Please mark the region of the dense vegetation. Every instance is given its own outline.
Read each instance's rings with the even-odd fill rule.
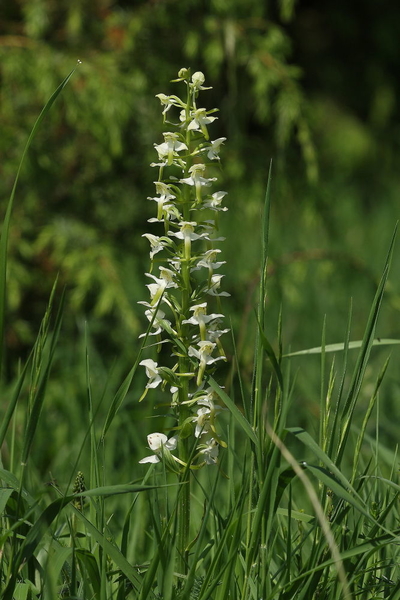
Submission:
[[[398,400],[398,250],[389,250],[398,215],[398,66],[396,21],[400,8],[385,9],[370,0],[364,3],[231,0],[150,0],[143,2],[20,0],[0,6],[0,100],[2,171],[0,190],[4,217],[25,144],[41,109],[78,60],[79,65],[41,121],[23,161],[8,228],[3,225],[0,270],[0,291],[5,282],[6,306],[0,308],[4,340],[0,415],[1,471],[0,508],[2,512],[0,590],[2,598],[177,598],[307,598],[399,598],[397,479]],[[156,93],[175,93],[170,82],[182,66],[204,72],[211,89],[203,92],[207,108],[219,107],[211,139],[226,137],[217,181],[229,193],[218,225],[223,236],[224,288],[231,294],[220,307],[231,322],[233,336],[223,343],[228,360],[217,365],[219,392],[224,408],[220,425],[229,445],[218,468],[208,467],[193,475],[190,548],[183,564],[179,516],[183,493],[176,492],[177,478],[153,465],[146,475],[137,461],[145,455],[145,434],[161,430],[166,408],[154,389],[138,404],[146,383],[139,336],[148,326],[142,307],[149,272],[147,219],[153,216],[154,144],[161,144],[164,126]],[[71,493],[83,490],[82,471],[92,498],[65,508]],[[288,354],[316,346],[315,354]],[[177,476],[184,487],[186,473]]]

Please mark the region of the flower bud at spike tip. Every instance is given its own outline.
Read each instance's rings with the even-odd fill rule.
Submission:
[[[178,75],[179,78],[184,79],[188,76],[190,71],[186,68],[183,68],[179,70]]]

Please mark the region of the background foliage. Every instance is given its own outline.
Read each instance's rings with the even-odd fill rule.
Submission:
[[[144,321],[136,302],[144,298],[144,273],[147,269],[147,241],[142,239],[151,209],[146,199],[153,191],[153,173],[148,166],[155,158],[153,144],[161,140],[160,105],[154,94],[171,91],[169,81],[183,65],[204,71],[210,86],[208,106],[222,109],[214,132],[229,139],[224,151],[223,187],[229,192],[230,210],[221,228],[227,237],[225,253],[229,263],[225,286],[232,293],[225,310],[231,314],[243,369],[250,371],[253,339],[247,337],[248,321],[253,319],[254,291],[258,278],[259,245],[257,236],[269,162],[273,157],[274,173],[270,271],[271,337],[275,333],[278,311],[283,307],[283,338],[296,349],[320,344],[323,316],[327,313],[327,343],[343,339],[351,295],[356,307],[351,338],[360,338],[398,213],[399,69],[397,22],[400,8],[392,5],[388,11],[371,0],[360,3],[300,1],[218,0],[152,0],[132,2],[104,0],[13,0],[0,6],[0,118],[2,123],[0,196],[4,210],[26,138],[42,105],[79,58],[83,62],[33,144],[18,190],[11,233],[7,344],[9,377],[34,340],[57,272],[68,291],[60,354],[54,367],[66,375],[49,383],[54,401],[45,417],[47,426],[62,422],[70,407],[64,398],[79,398],[85,387],[85,350],[81,335],[88,319],[95,393],[103,395],[104,373],[118,356],[116,378],[133,363]],[[398,337],[399,286],[396,275],[399,263],[395,256],[379,333],[384,337]],[[298,402],[312,409],[314,389],[320,371],[309,366],[306,375],[299,375]],[[388,434],[397,415],[398,385],[389,374],[384,425]],[[69,439],[75,423],[68,418],[60,439]],[[44,467],[52,456],[51,442],[44,451]]]

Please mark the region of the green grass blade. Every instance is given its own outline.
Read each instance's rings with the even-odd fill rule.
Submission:
[[[257,314],[258,327],[256,335],[255,348],[255,358],[253,372],[253,413],[252,418],[255,429],[260,416],[262,403],[262,390],[263,368],[264,363],[263,356],[263,346],[260,342],[260,331],[264,331],[265,327],[266,297],[267,268],[268,258],[269,234],[270,215],[272,163],[271,161],[269,170],[263,211],[262,226],[261,251],[260,272],[259,297],[258,301]]]
[[[22,498],[27,502],[29,506],[34,506],[36,501],[30,493],[25,489],[21,487],[21,483],[19,479],[12,473],[0,467],[0,480],[5,483],[13,489],[21,494]]]
[[[57,98],[66,86],[76,69],[75,67],[66,77],[48,100],[37,119],[31,131],[25,146],[19,165],[7,207],[2,229],[0,243],[0,371],[3,365],[4,341],[5,312],[6,296],[6,284],[7,256],[8,240],[11,217],[15,194],[20,175],[21,169],[25,159],[28,150],[44,118],[51,108]]]
[[[145,491],[161,486],[117,485],[88,490],[82,493],[65,496],[57,499],[44,509],[27,534],[13,563],[13,567],[10,579],[1,600],[12,600],[13,592],[20,567],[30,559],[43,538],[46,531],[67,505],[78,497],[94,497],[109,496],[126,493],[136,493],[140,491]],[[71,506],[75,513],[84,523],[89,532],[110,556],[132,583],[138,583],[139,579],[136,572],[119,551],[117,547],[107,540],[102,533],[99,532],[81,512]]]
[[[18,400],[25,380],[26,373],[32,357],[32,353],[26,362],[22,372],[18,378],[12,395],[3,419],[2,423],[0,427],[0,447],[2,447],[9,425],[17,405]]]
[[[325,353],[330,353],[343,352],[346,348],[346,343],[336,343],[334,344],[329,344],[323,347],[321,346],[315,347],[299,351],[293,352],[288,353],[283,355],[282,358],[291,358],[301,356],[311,355],[316,354],[321,354],[324,348]],[[372,341],[371,346],[375,347],[395,345],[400,345],[400,339],[382,338],[377,338]],[[358,349],[362,347],[363,341],[359,340],[357,341],[349,342],[348,349]]]
[[[1,488],[0,491],[0,516],[3,515],[3,512],[11,495],[14,489],[10,488]]]
[[[263,347],[270,361],[282,392],[284,387],[282,373],[277,359],[274,351],[263,330],[262,330],[260,322],[258,322],[260,340]]]
[[[82,521],[87,531],[93,538],[103,549],[103,550],[114,562],[121,571],[133,585],[136,589],[140,589],[142,583],[142,579],[138,574],[136,569],[130,564],[120,551],[116,545],[109,541],[105,535],[96,528],[80,511],[73,509],[78,518]]]
[[[350,430],[353,412],[356,404],[372,346],[377,322],[381,306],[389,271],[393,252],[395,238],[397,231],[397,224],[390,244],[390,245],[383,272],[369,315],[362,344],[355,368],[347,398],[343,408],[341,419],[341,437],[338,449],[336,464],[340,465],[345,449]]]
[[[126,377],[118,389],[110,405],[99,442],[103,441],[110,426],[114,418],[121,406],[128,392],[141,358],[143,349],[147,342],[148,337],[157,314],[157,310],[158,310],[162,301],[163,297],[161,296],[151,319],[149,323],[144,337],[140,346],[136,361]],[[183,346],[183,351],[186,351]]]
[[[372,538],[369,540],[359,545],[354,546],[340,553],[340,557],[342,561],[345,561],[358,556],[367,554],[369,552],[373,552],[375,553],[389,544],[393,544],[394,538],[400,539],[400,528],[391,534],[385,534],[381,536]],[[307,570],[291,580],[289,584],[285,585],[283,589],[287,588],[291,585],[308,577],[318,571],[329,568],[335,565],[335,561],[332,559],[328,559],[315,566],[313,569]]]
[[[54,354],[56,342],[61,328],[62,316],[65,294],[62,295],[51,341],[49,351],[44,363],[42,361],[42,350],[47,341],[48,329],[48,323],[52,309],[55,287],[53,289],[47,310],[42,322],[44,328],[40,331],[36,342],[33,361],[35,362],[35,351],[38,356],[39,363],[36,371],[33,375],[35,379],[34,393],[33,400],[24,437],[24,443],[21,461],[22,465],[26,465],[33,441],[45,398],[46,389]]]
[[[248,421],[242,413],[231,399],[211,376],[208,381],[211,387],[218,395],[232,414],[234,418],[247,435],[252,442],[257,446],[258,444],[258,440],[256,435],[252,427]]]
[[[168,487],[175,487],[180,484],[149,485],[121,484],[109,486],[103,486],[85,491],[77,494],[74,494],[73,498],[82,497],[110,497],[112,496],[130,493],[135,493],[143,491],[148,491],[152,489],[156,489]]]
[[[267,269],[269,242],[270,215],[271,197],[272,166],[272,159],[270,163],[268,175],[266,192],[265,197],[262,224],[262,247],[261,251],[262,267],[260,287],[260,307],[261,311],[259,314],[259,319],[260,323],[263,323],[263,318],[265,296]]]
[[[305,445],[304,446],[311,450],[316,457],[327,467],[344,487],[350,490],[356,497],[358,496],[356,491],[345,477],[340,470],[324,451],[320,447],[311,436],[310,434],[300,427],[290,427],[285,429]]]
[[[90,580],[96,599],[100,600],[100,584],[101,578],[99,569],[97,561],[94,555],[89,551],[85,549],[76,549],[76,556],[80,564],[85,568]]]
[[[330,424],[329,441],[327,448],[327,454],[331,457],[336,455],[338,446],[340,442],[340,428],[339,424],[340,420],[342,402],[347,375],[348,361],[348,353],[351,333],[352,313],[352,299],[350,302],[348,318],[345,337],[342,373],[336,400],[333,417]]]

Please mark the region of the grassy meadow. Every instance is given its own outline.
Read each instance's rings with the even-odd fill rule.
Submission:
[[[145,336],[132,335],[129,327],[113,360],[105,356],[95,330],[100,317],[76,322],[71,336],[70,305],[60,271],[32,347],[10,366],[6,343],[2,344],[2,399],[0,409],[0,596],[1,600],[65,599],[128,600],[279,600],[400,599],[399,542],[398,420],[400,411],[396,403],[399,388],[396,313],[400,302],[393,276],[399,260],[395,244],[396,228],[390,213],[370,211],[357,229],[358,206],[339,201],[327,220],[318,206],[315,186],[298,191],[317,203],[308,212],[295,205],[279,175],[279,168],[265,160],[262,198],[259,183],[240,182],[227,213],[214,193],[229,174],[229,139],[216,144],[212,131],[213,111],[199,112],[208,102],[202,74],[182,70],[161,103],[165,121],[165,141],[156,141],[159,198],[144,209],[143,231],[166,227],[158,239],[143,240],[143,255],[135,258],[149,276],[135,279],[133,298],[149,302],[131,308]],[[12,275],[7,263],[18,192],[19,170],[3,221],[0,249],[0,339],[8,341],[8,292]],[[21,160],[22,167],[34,139],[69,84],[72,72],[52,95],[35,124]],[[210,253],[223,235],[221,261]],[[330,243],[329,228],[337,229],[336,243]],[[204,313],[204,302],[213,302],[211,315]],[[182,120],[168,118],[178,107]],[[175,95],[187,89],[187,100]],[[159,221],[147,225],[147,214]]]

